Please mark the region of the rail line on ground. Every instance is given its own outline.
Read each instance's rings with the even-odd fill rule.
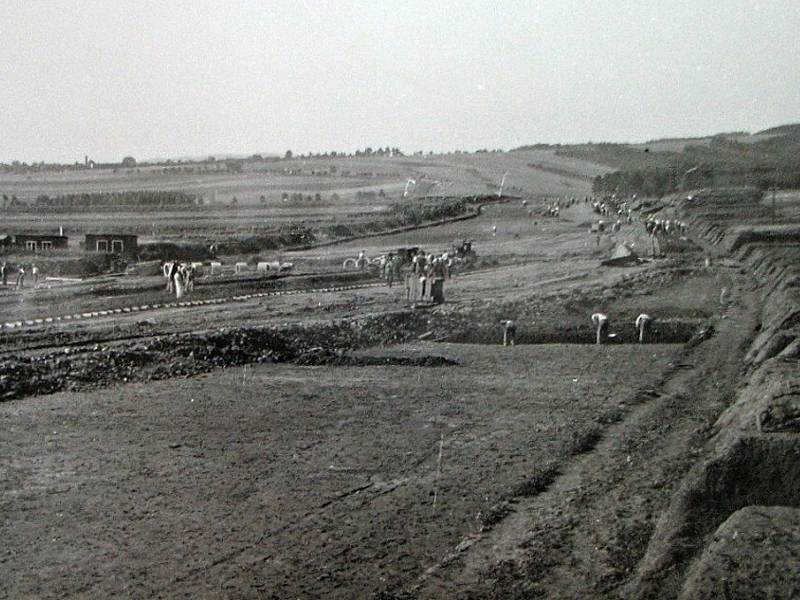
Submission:
[[[75,321],[83,321],[106,316],[123,315],[148,311],[175,308],[184,308],[246,301],[260,298],[303,294],[336,292],[385,286],[385,282],[370,282],[372,283],[354,284],[343,286],[335,286],[320,288],[301,288],[250,293],[217,298],[136,305],[127,307],[61,315],[31,319],[3,322],[2,329],[7,330],[42,327],[56,323]]]

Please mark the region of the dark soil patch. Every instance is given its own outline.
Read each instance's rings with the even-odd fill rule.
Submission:
[[[458,366],[458,362],[439,356],[406,357],[402,356],[353,356],[319,348],[311,350],[292,361],[297,365],[316,366],[326,365],[331,366],[397,366],[420,367],[435,367]]]

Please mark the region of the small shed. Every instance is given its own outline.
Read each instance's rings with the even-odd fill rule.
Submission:
[[[14,246],[33,252],[47,251],[59,249],[66,249],[68,246],[68,237],[60,235],[38,234],[18,234],[14,236]]]
[[[86,234],[85,239],[85,249],[90,252],[96,252],[121,255],[131,258],[135,258],[138,254],[138,236],[131,234],[122,234],[104,233],[102,234]]]

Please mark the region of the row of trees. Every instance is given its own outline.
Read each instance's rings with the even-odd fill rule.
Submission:
[[[304,201],[311,202],[322,202],[322,195],[318,192],[313,195],[304,195],[300,192],[289,193],[284,191],[281,198],[284,201],[300,202]],[[262,203],[266,203],[266,197],[262,195],[260,199]],[[337,200],[339,195],[334,194]]]
[[[364,157],[400,157],[405,155],[398,147],[388,147],[375,149],[368,147],[362,150],[357,150],[353,153],[340,152],[334,151],[322,153],[309,153],[305,155],[301,154],[297,155],[288,149],[284,155],[284,160],[301,159],[318,159]]]
[[[80,208],[130,206],[137,207],[187,207],[203,203],[196,195],[177,191],[127,191],[125,192],[103,192],[59,195],[55,196],[41,195],[36,198],[34,205],[45,208]]]
[[[304,202],[302,201],[313,202],[322,202],[323,200],[321,193],[317,192],[313,196],[309,194],[305,195],[300,192],[283,192],[281,196],[281,201]],[[356,198],[366,200],[381,198],[385,198],[387,193],[381,188],[378,192],[371,190],[360,190],[356,192]],[[330,195],[330,201],[336,202],[340,200],[339,194],[335,192]],[[262,204],[266,203],[267,199],[265,195],[261,195],[259,200]]]

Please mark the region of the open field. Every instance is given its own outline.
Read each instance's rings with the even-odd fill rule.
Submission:
[[[504,174],[508,172],[505,189],[508,194],[530,197],[584,195],[590,193],[590,177],[608,169],[583,161],[557,157],[550,151],[525,151],[492,155],[457,154],[407,158],[300,160],[250,164],[242,173],[216,172],[184,173],[175,168],[143,167],[139,169],[102,170],[55,173],[0,174],[0,193],[15,197],[24,202],[33,202],[37,196],[77,193],[136,191],[179,191],[203,197],[204,205],[185,209],[149,211],[126,208],[96,211],[10,210],[4,216],[2,233],[56,232],[62,225],[74,248],[86,232],[108,231],[139,234],[142,242],[193,240],[223,241],[227,236],[255,235],[285,225],[301,223],[312,228],[366,221],[380,216],[390,203],[401,200],[408,178],[419,182],[419,187],[410,186],[410,197],[430,194],[447,196],[480,195],[497,192]],[[306,198],[320,195],[321,199],[282,200],[283,193],[302,193]]]
[[[557,156],[553,150],[526,150],[493,154],[444,154],[421,157],[287,160],[264,163],[248,163],[242,172],[234,173],[195,165],[181,168],[143,167],[135,169],[105,169],[57,172],[37,172],[25,174],[0,173],[0,193],[17,196],[20,201],[30,202],[42,194],[53,196],[63,194],[141,190],[178,191],[200,195],[210,205],[229,205],[234,195],[242,205],[260,205],[262,194],[268,203],[279,202],[283,192],[320,193],[326,200],[335,192],[345,201],[353,199],[358,191],[377,193],[382,188],[389,197],[400,198],[409,178],[421,181],[418,188],[411,187],[410,192],[419,194],[458,195],[481,194],[497,191],[504,173],[509,172],[506,182],[508,189],[539,195],[560,195],[585,193],[592,177],[609,169],[587,161]],[[195,173],[183,172],[191,168]]]

